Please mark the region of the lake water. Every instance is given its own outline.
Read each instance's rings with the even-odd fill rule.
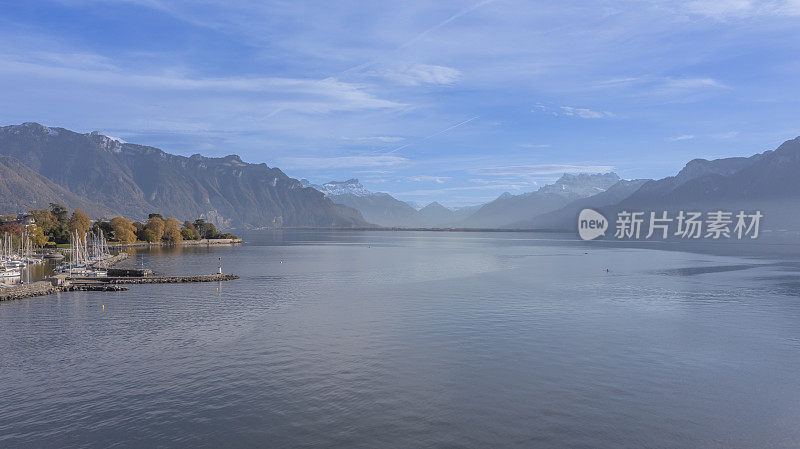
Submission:
[[[130,446],[237,447],[591,447],[595,448],[800,447],[800,262],[604,246],[575,242],[575,237],[526,233],[363,232],[251,232],[245,246],[142,252],[130,265],[142,263],[163,274],[211,273],[222,256],[224,271],[242,276],[238,281],[205,284],[133,285],[128,293],[77,292],[0,304],[0,447]]]

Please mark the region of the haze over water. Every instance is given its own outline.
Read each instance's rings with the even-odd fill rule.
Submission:
[[[709,255],[578,243],[573,235],[521,233],[353,232],[286,231],[250,233],[244,246],[143,252],[136,261],[164,274],[210,273],[221,256],[225,272],[241,275],[241,280],[217,284],[132,285],[129,292],[107,293],[78,292],[0,303],[0,447],[122,446],[425,447],[797,447],[800,443],[800,265],[796,260]]]

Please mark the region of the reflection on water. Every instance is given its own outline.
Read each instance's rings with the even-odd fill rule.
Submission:
[[[77,292],[0,304],[0,382],[0,447],[108,446],[165,446],[486,447],[795,447],[800,445],[800,304],[798,300],[800,268],[793,260],[752,259],[579,243],[569,236],[510,233],[343,232],[284,231],[245,234],[246,245],[238,247],[171,248],[139,251],[124,264],[143,264],[163,274],[212,273],[221,257],[224,270],[243,277],[235,282],[203,284],[135,285],[127,292],[101,293]]]
[[[20,269],[20,276],[14,277],[0,277],[0,287],[3,287],[17,285],[21,283],[29,283],[38,281],[52,275],[57,264],[55,261],[45,259],[43,263],[41,264],[30,265],[24,268]]]

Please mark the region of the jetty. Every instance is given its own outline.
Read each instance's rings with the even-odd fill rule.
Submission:
[[[0,288],[0,301],[22,299],[74,291],[98,291],[105,292],[128,291],[129,287],[125,287],[121,284],[162,284],[185,283],[220,282],[239,279],[239,276],[219,272],[211,274],[199,275],[171,275],[167,276],[155,275],[152,270],[144,268],[120,269],[110,268],[128,257],[127,253],[121,253],[115,256],[107,258],[92,265],[98,269],[107,270],[108,276],[81,277],[63,273],[54,275],[46,280]]]

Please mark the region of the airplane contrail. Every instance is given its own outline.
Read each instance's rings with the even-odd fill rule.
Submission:
[[[409,46],[428,34],[437,30],[462,16],[488,4],[492,3],[497,0],[485,0],[475,4],[472,6],[461,11],[432,27],[420,33],[397,48],[398,50]]]
[[[392,53],[405,48],[416,42],[420,39],[459,18],[477,9],[494,2],[498,0],[484,0],[460,11],[435,25],[434,26],[423,31],[389,52]],[[379,62],[381,58],[379,57],[350,68],[339,73],[339,75],[344,75],[354,71],[359,71]]]
[[[386,155],[392,154],[398,151],[408,147],[412,145],[420,143],[438,135],[439,135],[468,123],[480,117],[478,115],[473,117],[446,128],[442,130],[436,132],[416,141],[405,144],[386,153]]]

